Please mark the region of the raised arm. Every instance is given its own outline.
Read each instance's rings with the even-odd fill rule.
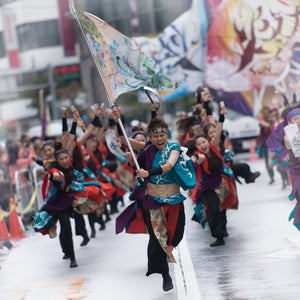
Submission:
[[[224,105],[221,105],[221,108],[219,120],[216,125],[216,133],[215,137],[211,142],[212,145],[219,150],[220,150],[221,132],[222,134],[224,119],[225,121],[226,110]]]
[[[212,100],[209,92],[202,92],[203,107],[206,113],[207,118],[207,122],[205,123],[215,124],[215,122],[214,118],[212,114],[211,107],[210,109],[209,103],[213,101]]]
[[[136,170],[136,178],[145,178],[154,175],[158,175],[163,174],[169,172],[173,168],[177,161],[179,157],[180,153],[180,151],[176,150],[172,150],[168,159],[167,162],[163,165],[159,167],[152,169],[148,171],[143,169]]]
[[[62,113],[62,140],[61,138],[62,146],[65,148],[68,142],[69,137],[68,126],[67,122],[68,114],[67,108],[64,107],[61,109]]]
[[[76,145],[76,132],[78,120],[79,118],[79,114],[77,110],[73,112],[73,121],[71,129],[69,133],[69,137],[66,145],[64,148],[68,150],[70,156],[72,156],[73,151]]]
[[[98,136],[99,130],[97,129],[102,129],[102,124],[100,120],[101,116],[103,116],[105,113],[104,108],[98,109],[100,108],[96,105],[94,105],[93,108],[95,115],[92,121],[88,126],[86,130],[83,135],[79,138],[76,140],[81,144],[85,144],[90,135],[95,131],[96,136]]]
[[[121,118],[120,113],[118,110],[113,110],[112,115],[113,118],[117,125],[117,130],[118,136],[119,136],[122,143],[122,144],[126,145],[127,143],[120,126],[117,120]],[[143,142],[139,142],[134,139],[130,138],[128,138],[129,142],[130,142],[131,146],[134,150],[138,152],[143,151],[145,147],[145,143]]]

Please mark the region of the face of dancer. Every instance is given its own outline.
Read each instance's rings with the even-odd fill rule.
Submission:
[[[139,142],[146,142],[146,137],[142,134],[137,134],[134,139],[138,141]]]
[[[210,150],[209,143],[209,142],[206,138],[202,137],[198,137],[200,138],[197,138],[195,142],[196,142],[196,146],[197,150],[205,154],[208,154]]]
[[[167,133],[163,133],[157,133],[150,136],[150,139],[154,146],[159,150],[163,150],[165,147],[167,143],[168,137]]]
[[[70,167],[70,156],[66,153],[62,153],[58,156],[57,160],[58,164],[63,168],[66,169]]]
[[[296,115],[294,116],[290,119],[290,123],[293,124],[297,124],[298,128],[300,128],[300,115]]]
[[[208,140],[213,140],[215,138],[216,132],[216,128],[215,127],[211,127],[211,129],[210,127],[207,133],[207,137],[210,139]]]
[[[54,147],[49,146],[51,145],[46,145],[43,150],[45,155],[48,159],[53,159],[54,157]]]

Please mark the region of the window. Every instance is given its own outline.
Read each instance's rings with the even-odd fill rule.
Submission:
[[[154,9],[165,9],[165,3],[163,1],[159,0],[155,0],[153,1]]]
[[[150,15],[147,13],[145,14],[139,14],[139,32],[142,34],[149,34],[155,32],[155,29],[153,29],[151,23],[150,19]]]
[[[167,27],[169,21],[167,20],[166,15],[166,11],[159,11],[155,12],[155,14],[156,28],[157,32],[161,32],[165,27]]]
[[[4,57],[6,56],[6,52],[4,42],[4,36],[3,32],[0,32],[0,57]]]
[[[17,27],[17,31],[20,51],[24,51],[37,48],[43,47],[47,47],[51,46],[60,45],[60,35],[59,31],[58,20],[49,20],[47,21],[24,24]]]
[[[151,9],[149,4],[150,4],[148,0],[136,0],[136,4],[138,9],[138,13],[142,13],[149,12],[150,8]]]

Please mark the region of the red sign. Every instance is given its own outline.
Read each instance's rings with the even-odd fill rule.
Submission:
[[[61,39],[63,44],[64,50],[64,55],[67,56],[73,56],[76,54],[75,51],[75,35],[74,31],[73,22],[71,18],[66,16],[71,15],[69,8],[69,4],[68,0],[56,0],[58,1],[59,13],[59,20]]]
[[[15,22],[14,15],[13,11],[10,9],[4,9],[3,11],[4,25],[5,45],[6,49],[9,59],[10,67],[15,68],[19,68],[20,66],[19,53],[17,37]]]

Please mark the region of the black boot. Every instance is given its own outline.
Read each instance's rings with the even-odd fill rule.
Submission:
[[[169,273],[165,274],[162,275],[163,279],[163,289],[164,291],[168,291],[172,289],[173,289],[173,285],[171,275],[170,277]]]
[[[102,215],[104,214],[105,216],[105,223],[110,221],[111,219],[111,218],[108,211],[107,207],[105,205],[105,210]]]
[[[99,228],[100,231],[105,230],[106,226],[104,221],[103,218],[103,214],[101,214],[98,219],[98,221],[100,225],[100,230]]]
[[[71,258],[70,257],[70,256],[66,254],[64,254],[64,256],[62,258],[63,260]]]
[[[70,268],[73,268],[78,267],[77,263],[75,259],[76,258],[72,259],[71,258],[70,266],[69,264]]]
[[[211,247],[213,247],[225,245],[225,242],[223,238],[217,237],[216,241],[210,244]]]
[[[86,246],[90,240],[88,236],[87,235],[83,237],[83,240],[81,244],[79,245],[82,246]]]
[[[274,173],[273,169],[268,169],[268,173],[270,177],[271,181],[270,179],[269,185],[273,184],[275,182],[274,179]]]
[[[250,176],[245,179],[245,181],[247,184],[250,183],[254,183],[257,177],[258,178],[261,174],[258,170],[257,172],[251,173]]]
[[[94,228],[93,228],[91,232],[91,236],[89,237],[94,238],[95,238],[96,234],[96,232]]]

